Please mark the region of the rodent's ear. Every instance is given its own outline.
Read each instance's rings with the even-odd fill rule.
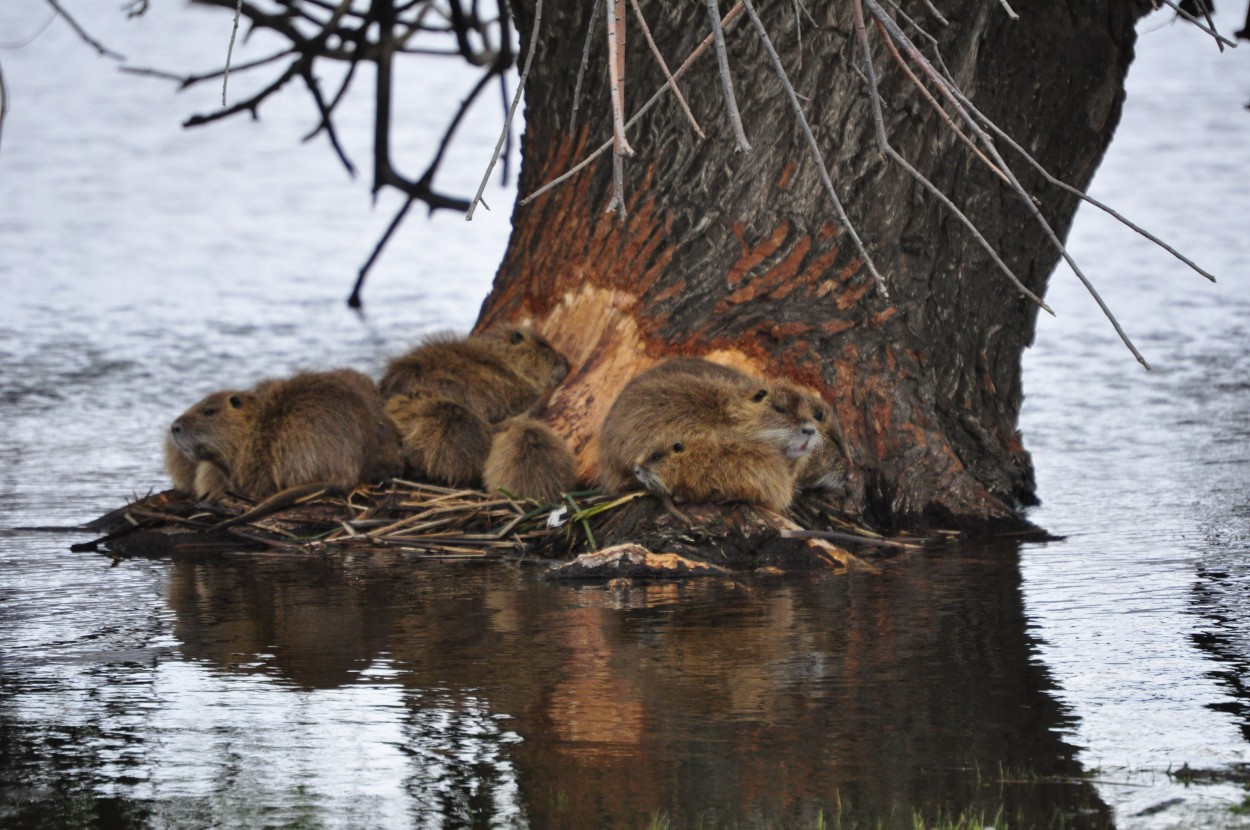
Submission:
[[[672,450],[676,453],[680,453],[684,452],[684,443],[679,442],[672,444]]]
[[[513,331],[510,336],[510,342],[515,345],[520,343],[524,340],[524,336],[523,332],[519,331]]]
[[[764,400],[768,395],[768,391],[765,389],[759,389],[753,396],[752,400],[756,402],[760,402]]]
[[[231,408],[236,409],[240,409],[244,404],[244,398],[237,394],[233,394],[228,398],[228,402]]]

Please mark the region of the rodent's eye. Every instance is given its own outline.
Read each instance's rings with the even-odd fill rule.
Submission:
[[[524,339],[524,334],[519,331],[514,331],[510,336],[510,342],[515,345],[521,343]]]
[[[677,442],[672,445],[673,452],[678,453],[684,452],[684,446],[682,442]]]
[[[786,412],[785,407],[779,404],[774,404],[772,408],[777,412],[783,414]]]
[[[821,422],[825,419],[825,414],[823,410],[817,409],[814,414],[814,418],[817,422]]]
[[[752,400],[756,402],[761,402],[767,397],[768,393],[766,389],[761,389],[756,392],[753,397]]]
[[[207,407],[202,411],[202,415],[206,417],[210,417],[214,416],[218,413],[218,409],[214,407]]]
[[[651,454],[650,459],[652,461],[659,461],[664,457],[665,453],[662,449],[661,451],[656,451]]]
[[[232,408],[238,409],[243,406],[243,402],[240,396],[236,395],[231,395],[229,399],[229,403]]]

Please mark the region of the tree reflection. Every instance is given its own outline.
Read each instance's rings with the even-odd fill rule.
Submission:
[[[1013,823],[1106,826],[1110,818],[1061,737],[1072,725],[1050,694],[1046,671],[1037,663],[1022,606],[1017,547],[1001,545],[894,559],[877,575],[616,586],[555,586],[509,564],[419,563],[380,556],[342,562],[260,558],[174,567],[168,595],[185,655],[234,672],[273,672],[306,689],[355,683],[363,668],[384,659],[408,709],[397,737],[412,760],[409,810],[455,823],[529,824],[538,827],[636,827],[664,814],[677,826],[815,826],[820,817],[911,827],[913,812],[1002,811]]]

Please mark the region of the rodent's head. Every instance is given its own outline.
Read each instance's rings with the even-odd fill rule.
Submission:
[[[512,357],[512,365],[518,368],[529,378],[546,387],[554,387],[568,375],[569,361],[543,336],[528,326],[506,325],[489,330],[485,335],[504,344],[505,353]]]
[[[778,445],[790,459],[797,459],[816,449],[824,441],[823,434],[831,418],[830,408],[817,394],[786,381],[773,381],[768,389],[757,392],[753,400],[759,404],[766,405],[768,410],[761,418],[762,428],[757,435],[763,439]]]
[[[681,440],[654,445],[635,460],[632,469],[634,476],[647,490],[660,495],[670,495],[670,490],[663,477],[665,468],[673,459],[685,453],[685,445]]]
[[[209,395],[174,420],[170,428],[170,436],[181,453],[191,460],[225,462],[231,451],[231,444],[242,425],[246,423],[255,401],[255,395],[246,391],[224,390]]]

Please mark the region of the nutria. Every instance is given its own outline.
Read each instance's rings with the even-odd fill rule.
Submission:
[[[742,439],[766,442],[793,454],[801,447],[809,447],[816,433],[814,429],[787,406],[773,406],[769,384],[731,369],[690,371],[692,358],[679,358],[658,364],[637,376],[627,384],[608,411],[600,436],[598,459],[600,483],[615,493],[634,486],[633,464],[640,454],[654,446],[697,438]]]
[[[439,397],[468,408],[491,424],[524,412],[560,382],[568,372],[569,362],[543,337],[528,327],[511,325],[491,329],[481,334],[464,337],[446,333],[429,336],[409,353],[391,360],[379,385],[383,397],[387,399],[419,389],[433,397]]]
[[[496,430],[485,466],[483,478],[487,491],[503,489],[515,495],[545,503],[558,503],[563,493],[573,490],[577,482],[576,461],[566,441],[549,426],[531,417],[516,416],[503,422]]]
[[[474,410],[453,400],[429,395],[417,388],[404,395],[393,396],[386,403],[386,412],[401,434],[403,459],[409,474],[421,479],[457,487],[475,487],[481,483],[482,473],[491,448],[491,427]]]
[[[804,394],[814,398],[812,412],[822,439],[808,453],[797,460],[796,471],[798,486],[802,489],[815,489],[834,490],[841,489],[846,483],[852,463],[841,428],[830,406],[812,392],[800,390]]]
[[[346,369],[324,372],[304,372],[287,379],[264,381],[250,390],[226,390],[210,394],[174,421],[170,428],[170,439],[185,458],[196,462],[192,490],[197,498],[218,498],[222,484],[231,492],[254,499],[264,498],[286,488],[302,484],[323,483],[349,490],[360,483],[389,477],[400,473],[399,437],[384,410],[372,380],[357,371]],[[188,466],[180,461],[166,463],[178,489],[186,488]]]
[[[197,461],[187,457],[181,450],[173,438],[173,433],[167,428],[164,445],[164,465],[171,478],[175,490],[192,495],[199,499],[217,501],[229,490],[229,482],[226,473],[212,461]]]
[[[659,495],[672,497],[676,501],[705,502],[744,501],[780,512],[785,510],[792,501],[795,485],[793,466],[775,446],[738,437],[699,436],[680,441],[656,443],[636,458],[633,465],[634,476],[648,490]]]
[[[830,420],[829,406],[817,395],[786,380],[774,380],[769,385],[769,405],[785,419],[785,425],[777,430],[769,432],[765,437],[782,447],[787,457],[796,462],[821,446],[825,437],[819,427]]]
[[[687,356],[673,356],[665,359],[648,370],[652,377],[670,374],[681,374],[737,382],[748,386],[759,385],[759,381],[748,374],[737,369],[702,358]]]

